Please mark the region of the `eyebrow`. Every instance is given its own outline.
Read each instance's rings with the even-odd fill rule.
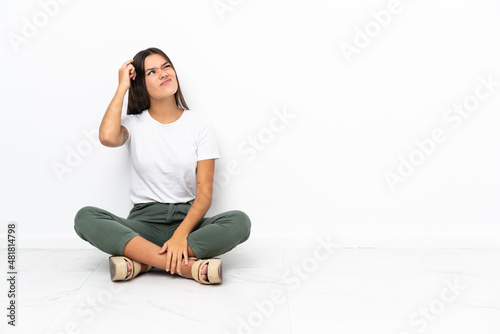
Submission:
[[[146,72],[152,70],[156,68],[157,67],[153,68],[150,68],[146,70]],[[162,67],[169,63],[168,61],[163,64],[160,66]]]

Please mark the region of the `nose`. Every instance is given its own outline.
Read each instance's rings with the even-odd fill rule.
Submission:
[[[165,68],[161,73],[161,74],[160,78],[163,79],[166,77],[167,77],[167,71]]]

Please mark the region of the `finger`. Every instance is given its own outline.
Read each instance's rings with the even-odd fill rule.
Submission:
[[[181,274],[181,270],[182,258],[183,253],[180,253],[177,260],[177,273],[180,274]]]
[[[170,265],[171,271],[170,269],[171,274],[174,274],[177,270],[178,262],[178,258],[177,254],[172,254],[172,260]]]
[[[124,63],[123,62],[122,68],[125,68],[126,67],[130,64],[132,64],[133,60],[134,59],[130,60],[129,60]]]
[[[166,248],[166,243],[160,248],[159,253],[159,254],[163,254],[165,252]]]
[[[171,259],[171,254],[168,250],[167,252],[166,267],[166,271],[168,272],[170,271]]]

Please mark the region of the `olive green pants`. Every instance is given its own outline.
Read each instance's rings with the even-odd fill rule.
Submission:
[[[122,255],[126,243],[138,235],[161,247],[166,241],[170,239],[189,211],[191,204],[166,204],[153,202],[137,204],[132,208],[127,219],[119,217],[109,212],[96,207],[88,206],[79,210],[75,217],[74,224],[75,232],[83,239],[102,251],[111,255]],[[249,217],[243,212],[235,210],[222,213],[209,218],[203,218],[197,226],[192,230],[187,239],[188,245],[193,251],[197,258],[211,258],[227,252],[248,239],[250,234],[251,224]]]

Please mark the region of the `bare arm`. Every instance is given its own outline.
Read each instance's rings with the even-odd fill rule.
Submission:
[[[191,231],[198,225],[209,209],[212,202],[213,185],[215,162],[215,158],[206,160],[198,161],[197,168],[197,183],[195,200],[183,221],[177,228],[173,235],[160,249],[159,254],[167,253],[166,267],[166,271],[175,272],[180,273],[182,261],[183,256],[186,266],[188,262],[188,249],[187,238]]]
[[[99,139],[102,144],[109,147],[117,147],[122,145],[127,141],[129,134],[126,128],[121,125],[121,116],[125,94],[130,87],[130,80],[135,78],[136,74],[133,65],[131,64],[133,60],[129,60],[123,64],[119,71],[119,84],[116,92],[106,111],[106,112],[101,122],[99,130]]]
[[[195,200],[188,213],[181,224],[179,226],[173,234],[178,236],[187,238],[188,235],[201,220],[209,210],[212,202],[215,161],[214,159],[209,159],[198,161],[197,168],[197,183]]]

